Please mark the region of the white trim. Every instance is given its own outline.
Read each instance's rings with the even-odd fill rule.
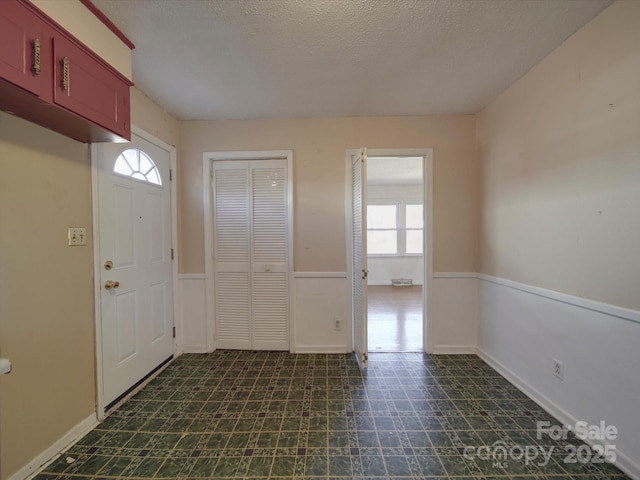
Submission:
[[[293,270],[293,167],[293,150],[270,150],[268,151],[240,151],[218,152],[203,152],[203,193],[204,215],[205,253],[205,288],[206,306],[205,310],[207,334],[207,353],[216,350],[215,339],[215,310],[213,290],[214,283],[213,278],[214,271],[213,252],[212,217],[213,209],[211,181],[214,161],[235,160],[241,161],[267,159],[284,159],[287,163],[287,223],[288,233],[287,240],[288,280],[289,340],[289,348],[291,352],[295,352],[295,315],[294,304],[295,290]]]
[[[350,347],[343,345],[296,345],[295,353],[304,354],[342,354],[350,352]]]
[[[106,406],[104,398],[102,368],[101,303],[101,286],[99,273],[101,268],[100,255],[98,176],[98,144],[91,144],[92,209],[93,221],[93,230],[94,288],[95,346],[96,370],[96,415],[99,420],[104,419]],[[171,226],[172,246],[174,254],[172,265],[173,322],[176,329],[176,337],[174,341],[174,357],[181,353],[178,347],[181,343],[180,333],[182,329],[180,311],[181,313],[180,295],[178,295],[178,267],[179,259],[177,216],[178,212],[177,203],[177,165],[176,148],[132,124],[130,132],[168,152],[170,157],[170,168],[173,174],[170,184],[171,206]]]
[[[478,279],[478,274],[474,272],[433,272],[433,279]]]
[[[204,280],[205,278],[205,274],[203,273],[182,273],[178,274],[178,279],[181,280]]]
[[[182,348],[182,353],[187,353],[204,354],[208,353],[207,348],[206,346],[200,345],[183,345]]]
[[[560,407],[545,396],[541,394],[532,386],[511,370],[478,346],[476,350],[477,355],[488,364],[509,381],[522,392],[542,408],[565,425],[575,425],[578,419]],[[616,449],[616,461],[614,465],[622,470],[633,478],[640,479],[640,464],[636,462],[620,451]],[[596,444],[592,441],[586,438],[584,441],[592,446]]]
[[[428,299],[432,291],[433,263],[433,148],[415,149],[400,149],[367,149],[367,155],[371,157],[376,156],[419,156],[423,158],[423,215],[425,216],[423,242],[423,264],[425,272],[423,290],[423,348],[428,353],[433,353],[434,348],[433,341],[432,302]],[[351,155],[358,150],[348,149],[345,153],[346,158],[345,181],[345,219],[347,274],[349,280],[348,305],[352,305],[353,301],[351,292],[352,288],[352,237],[351,166]],[[349,344],[353,344],[352,337]],[[353,325],[353,317],[350,324]]]
[[[53,444],[12,475],[6,480],[24,480],[37,474],[59,457],[63,453],[71,447],[99,423],[95,413],[93,413],[74,426]]]
[[[434,345],[433,348],[432,354],[440,355],[445,354],[453,354],[451,355],[460,354],[477,354],[477,347],[474,345]]]
[[[629,309],[568,294],[529,285],[506,279],[483,274],[477,274],[476,277],[481,280],[521,291],[563,303],[571,305],[636,323],[640,323],[640,311]]]
[[[347,272],[294,272],[294,278],[347,278]]]
[[[104,395],[103,390],[102,333],[101,323],[102,321],[101,312],[101,290],[102,286],[100,280],[100,238],[99,231],[100,217],[98,191],[98,145],[90,144],[91,160],[91,183],[92,211],[93,223],[92,227],[93,249],[94,295],[94,326],[95,334],[94,355],[96,363],[95,374],[96,372],[96,410],[95,414],[98,420],[102,420],[105,415],[104,411],[106,406],[103,401]]]

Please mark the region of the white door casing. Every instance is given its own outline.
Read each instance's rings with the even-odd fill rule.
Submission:
[[[363,368],[368,367],[368,336],[367,327],[368,313],[367,290],[367,245],[366,208],[366,149],[362,149],[351,154],[351,165],[352,173],[351,177],[352,225],[352,295],[353,317],[353,346],[359,365]]]
[[[291,152],[210,152],[204,154],[204,171],[209,180],[205,186],[205,235],[208,332],[208,351],[219,348],[273,350],[291,350],[292,341],[290,280],[292,276]]]
[[[170,176],[171,152],[134,133],[130,144],[100,144],[95,146],[97,173],[97,205],[98,257],[96,278],[99,283],[99,333],[100,403],[102,407],[107,406],[175,353],[175,344],[173,332],[174,320],[172,248],[172,206]],[[114,166],[119,156],[127,150],[131,152],[140,151],[141,165],[137,164],[136,155],[129,152],[127,161],[133,165],[130,173],[128,167],[120,168],[121,173],[114,172]],[[157,168],[157,177],[155,172],[143,155],[148,156]],[[106,288],[107,282],[118,282],[109,289]],[[110,260],[112,268],[105,266]],[[136,168],[142,172],[135,173]]]
[[[433,150],[429,148],[423,149],[367,149],[367,154],[373,157],[396,156],[421,156],[423,160],[423,212],[424,218],[423,253],[424,282],[423,291],[423,347],[427,353],[432,353],[434,343],[432,305],[430,300],[433,278]],[[353,343],[355,346],[355,327],[356,319],[353,315],[355,309],[354,284],[356,278],[354,264],[354,251],[353,190],[353,157],[358,154],[359,150],[346,150],[346,175],[345,184],[347,185],[345,201],[347,241],[347,275],[350,280],[351,287],[349,291],[352,308],[352,320],[354,327],[353,331],[354,335]]]

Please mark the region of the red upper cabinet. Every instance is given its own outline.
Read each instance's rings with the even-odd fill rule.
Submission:
[[[16,1],[1,0],[0,5],[0,76],[18,86],[38,95],[42,94],[50,81],[50,76],[46,74],[46,67],[50,68],[50,44],[47,40],[45,24],[30,11]]]
[[[130,87],[132,83],[26,0],[0,0],[0,109],[4,110],[83,142],[98,142],[130,140]]]
[[[58,105],[112,131],[123,137],[128,138],[130,129],[129,122],[130,113],[129,100],[129,86],[102,65],[96,57],[88,54],[76,44],[63,37],[57,36],[53,38],[54,76],[54,102]]]

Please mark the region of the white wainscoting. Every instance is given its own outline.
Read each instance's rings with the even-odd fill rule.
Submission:
[[[177,340],[179,353],[207,353],[207,348],[206,301],[205,278],[205,274],[179,274],[179,288],[181,311],[180,327]]]
[[[294,277],[294,306],[295,332],[294,353],[346,353],[352,351],[351,344],[350,303],[349,287],[346,272],[295,272]],[[340,320],[340,330],[335,330],[335,320]]]
[[[297,353],[343,353],[351,351],[351,313],[349,287],[345,272],[295,272],[292,291],[294,327],[292,333],[294,337],[293,351]],[[476,353],[477,283],[476,273],[457,273],[437,273],[433,276],[431,300],[431,318],[432,352],[439,354]],[[206,295],[204,274],[179,274],[181,317],[178,340],[178,353],[203,353],[207,352]],[[334,327],[336,318],[341,321],[341,329],[336,331]]]
[[[438,272],[433,274],[433,280],[431,284],[431,291],[428,299],[432,304],[429,310],[431,316],[429,333],[432,337],[429,342],[433,354],[475,354],[477,342],[478,282],[476,273],[464,272]]]
[[[640,478],[640,416],[638,409],[640,398],[640,312],[480,274],[479,279],[479,312],[478,349],[479,355],[535,401],[565,424],[574,425],[578,421],[584,421],[591,425],[599,425],[601,421],[617,427],[619,433],[617,438],[606,443],[615,445],[618,460],[616,464],[634,478]],[[553,376],[554,358],[564,363],[564,382]]]

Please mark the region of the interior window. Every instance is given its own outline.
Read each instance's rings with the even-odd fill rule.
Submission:
[[[138,149],[127,149],[118,156],[114,165],[113,171],[117,174],[157,185],[163,185],[158,168],[151,158],[144,152]]]

